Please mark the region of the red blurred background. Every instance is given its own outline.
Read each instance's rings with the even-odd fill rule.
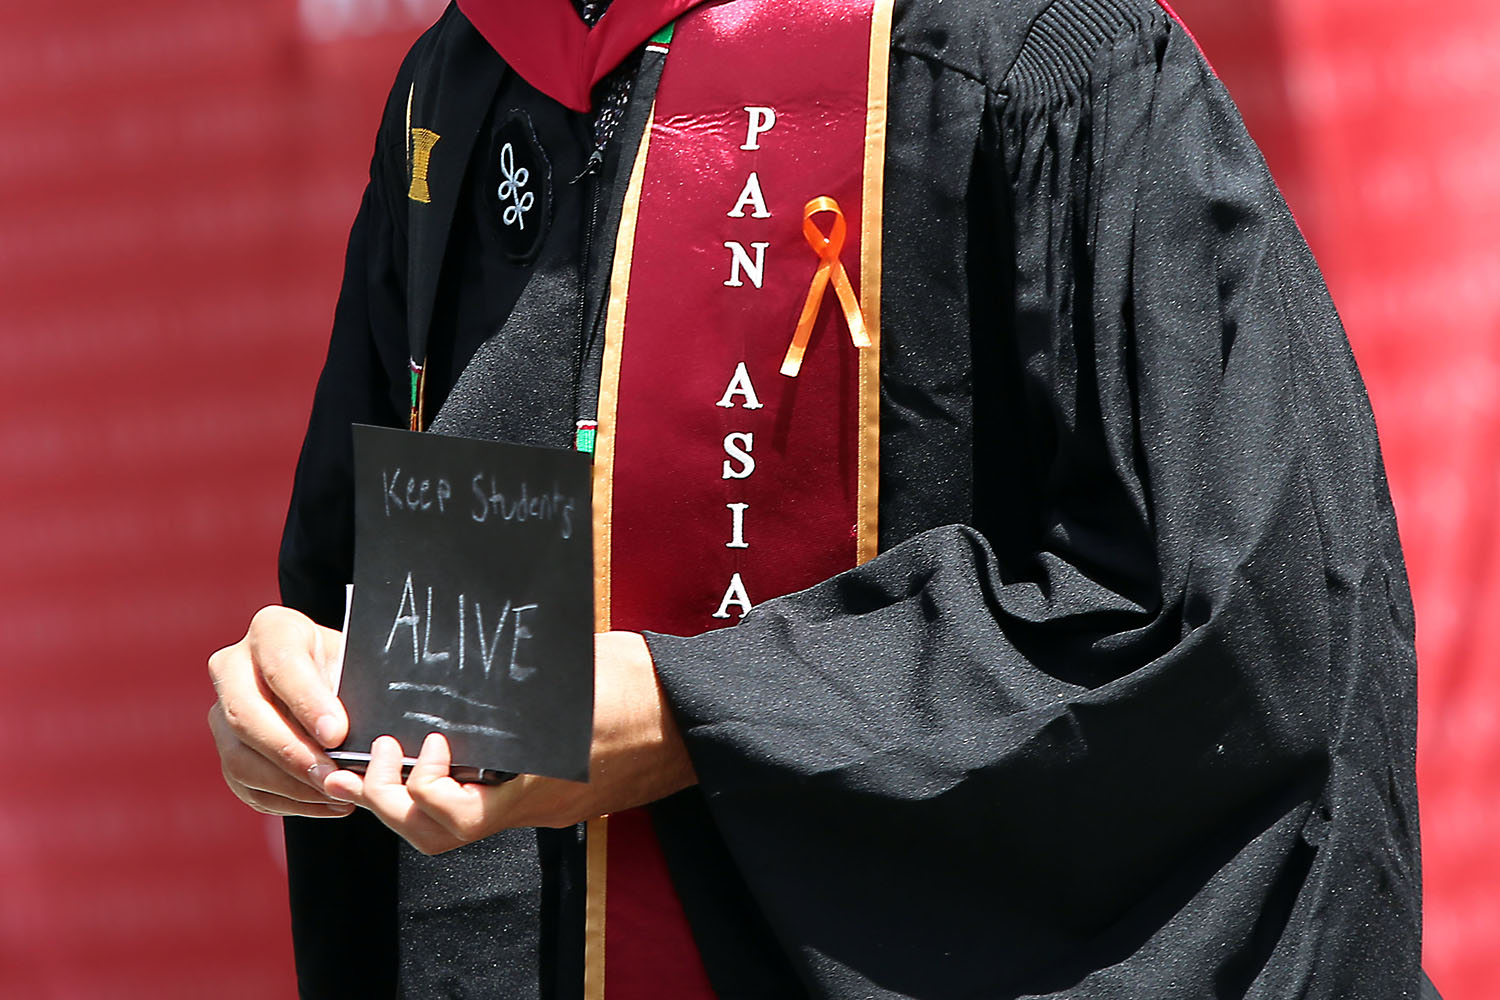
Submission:
[[[359,198],[380,107],[403,50],[441,8],[441,0],[149,0],[46,3],[0,2],[0,324],[5,393],[18,404],[0,429],[4,721],[0,739],[0,995],[33,998],[289,997],[294,994],[277,823],[243,809],[222,787],[203,718],[211,697],[203,664],[210,651],[239,637],[252,610],[275,599],[275,544],[336,293],[344,238]],[[1421,671],[1420,781],[1426,870],[1426,965],[1448,1000],[1482,1000],[1500,983],[1500,558],[1500,239],[1500,6],[1492,0],[1453,0],[1417,18],[1406,0],[1176,0],[1235,96],[1323,265],[1367,378],[1381,429],[1417,604]]]

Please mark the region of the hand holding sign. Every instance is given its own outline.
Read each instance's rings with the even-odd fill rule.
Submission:
[[[349,815],[349,805],[329,798],[322,790],[322,781],[335,767],[322,748],[339,744],[347,729],[346,713],[334,694],[333,674],[342,650],[342,636],[285,607],[265,607],[253,617],[244,639],[213,654],[208,665],[218,699],[209,713],[209,725],[220,756],[224,780],[240,800],[267,814],[328,818]]]
[[[213,655],[209,665],[219,699],[208,716],[228,784],[241,799],[264,813],[320,817],[348,815],[347,799],[368,807],[420,849],[435,853],[512,825],[562,825],[671,794],[695,780],[640,636],[621,632],[598,637],[598,688],[594,687],[587,458],[572,453],[370,428],[356,428],[356,584],[347,636],[322,628],[294,610],[269,607],[256,615],[245,638]],[[529,772],[499,789],[459,783],[482,770]],[[335,770],[333,760],[369,762],[366,778]],[[413,749],[430,733],[420,759],[405,759],[394,732]],[[413,763],[413,777],[403,786],[401,770]]]
[[[596,681],[589,783],[580,783],[526,774],[500,786],[459,783],[451,777],[449,746],[443,735],[429,734],[406,782],[401,779],[403,748],[392,736],[376,739],[365,776],[342,770],[328,777],[324,787],[330,795],[366,807],[421,852],[435,855],[508,828],[526,826],[561,827],[663,798],[697,782],[686,750],[659,686],[646,644],[638,633],[611,632],[595,636]]]

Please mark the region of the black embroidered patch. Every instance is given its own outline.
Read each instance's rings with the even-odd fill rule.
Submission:
[[[526,264],[534,260],[544,238],[551,217],[552,169],[529,118],[524,111],[513,108],[494,131],[490,176],[486,181],[486,202],[499,231],[501,243],[508,258],[514,263]]]

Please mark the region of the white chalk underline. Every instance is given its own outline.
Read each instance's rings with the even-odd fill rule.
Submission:
[[[497,728],[476,724],[459,723],[444,719],[438,716],[417,712],[405,712],[404,719],[425,723],[443,731],[472,733],[510,739],[516,738],[515,734]]]
[[[467,696],[452,688],[438,684],[392,681],[387,686],[389,691],[404,691],[430,693],[436,693],[461,701],[479,708],[500,710],[500,706],[482,702]]]

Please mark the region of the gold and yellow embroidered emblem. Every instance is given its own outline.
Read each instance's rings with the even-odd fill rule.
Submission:
[[[431,199],[427,178],[432,149],[440,138],[440,134],[424,128],[412,128],[411,123],[411,114],[414,89],[414,83],[409,91],[406,113],[406,123],[409,135],[408,150],[408,163],[410,174],[409,198],[420,203],[430,203]]]
[[[411,133],[411,180],[408,198],[421,203],[430,203],[430,193],[427,177],[432,148],[441,137],[436,133],[422,128],[412,128]]]

